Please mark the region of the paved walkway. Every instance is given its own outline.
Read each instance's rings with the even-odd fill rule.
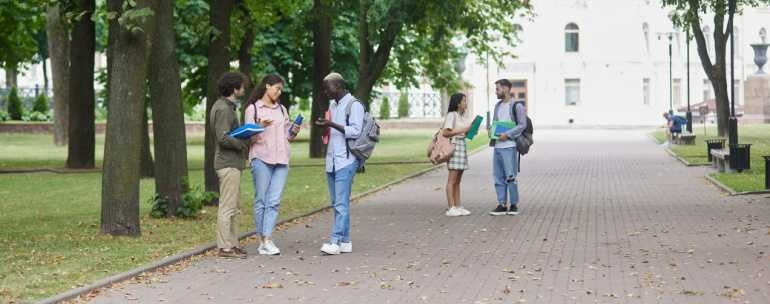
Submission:
[[[92,301],[100,303],[525,303],[770,303],[770,199],[765,196],[728,197],[702,179],[708,168],[685,168],[647,138],[643,131],[565,130],[538,131],[536,144],[522,162],[520,215],[492,217],[486,213],[494,207],[489,150],[473,156],[463,184],[463,202],[474,215],[450,219],[443,215],[445,170],[438,170],[370,197],[354,205],[352,212],[354,253],[338,256],[319,256],[319,247],[328,233],[331,216],[328,212],[274,235],[284,254],[275,258],[251,255],[245,260],[205,258],[189,268],[151,284],[129,284],[109,290]]]

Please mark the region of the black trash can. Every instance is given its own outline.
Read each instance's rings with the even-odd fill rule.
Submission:
[[[770,190],[770,155],[764,155],[766,156],[761,156],[765,158],[765,188],[766,190]]]
[[[731,168],[741,173],[744,170],[750,169],[750,148],[751,144],[738,144],[734,145],[730,145],[730,162]]]
[[[711,162],[712,160],[712,156],[710,153],[711,149],[723,149],[726,139],[720,138],[715,138],[713,139],[707,139],[705,140],[707,147],[707,152],[706,150],[708,161]]]

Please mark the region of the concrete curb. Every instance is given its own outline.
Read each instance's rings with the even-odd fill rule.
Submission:
[[[36,303],[43,304],[51,304],[73,299],[97,289],[100,289],[131,278],[143,273],[153,271],[159,268],[170,265],[201,254],[216,248],[216,241],[201,245],[190,251],[165,258],[159,261],[155,262],[118,274],[99,280],[92,284],[67,291],[42,300]],[[438,164],[367,191],[351,197],[351,203],[355,203],[364,198],[396,185],[438,169],[444,166],[444,164]],[[309,212],[304,214],[280,221],[276,225],[281,225],[322,212],[331,208],[329,205]],[[239,236],[239,240],[245,239],[254,235],[253,231],[244,233]],[[486,149],[486,144],[469,154],[473,155]]]
[[[705,178],[710,182],[731,196],[749,195],[770,194],[770,190],[750,191],[738,192],[709,175],[706,175]]]
[[[711,166],[712,165],[707,163],[699,164],[694,164],[679,156],[673,151],[669,148],[667,146],[664,150],[670,155],[678,160],[686,166],[689,167]]]

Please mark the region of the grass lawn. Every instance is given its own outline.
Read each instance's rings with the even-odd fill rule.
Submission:
[[[141,180],[141,222],[142,236],[138,238],[114,237],[99,234],[101,173],[56,174],[52,173],[27,173],[22,174],[0,174],[0,252],[0,302],[21,301],[40,299],[184,251],[214,240],[214,229],[216,221],[216,208],[207,208],[198,220],[154,219],[147,216],[151,207],[147,201],[154,191],[153,179]],[[44,166],[61,167],[65,161],[66,149],[53,146],[49,135],[0,134],[0,168],[19,168]],[[282,202],[280,218],[285,219],[306,213],[329,204],[323,168],[314,166],[298,166],[291,169]],[[425,160],[425,149],[433,130],[387,130],[371,161]],[[368,165],[366,173],[355,176],[354,193],[360,193],[429,167],[430,164],[412,164],[384,165]],[[241,206],[244,213],[239,219],[239,232],[252,229],[251,199],[254,193],[250,173],[244,172],[241,182]],[[191,185],[203,185],[201,136],[190,136],[188,152],[191,168],[189,173]],[[308,145],[306,141],[293,144],[292,164],[322,164],[322,160],[307,159]],[[477,148],[485,144],[485,137],[481,135],[469,144],[469,149]],[[98,138],[97,152],[102,151],[103,138]]]
[[[739,125],[739,143],[744,144],[751,144],[751,169],[740,173],[721,173],[715,172],[710,175],[715,178],[732,189],[739,192],[748,191],[757,191],[764,190],[764,180],[765,168],[763,155],[770,155],[770,125],[766,124],[758,125]],[[714,138],[716,134],[716,128],[712,126],[706,129],[707,136],[704,136],[704,129],[693,126],[694,132],[697,136],[695,145],[672,145],[671,150],[679,156],[693,164],[708,164],[705,139]],[[664,130],[662,130],[652,133],[658,142],[663,143],[665,136]]]

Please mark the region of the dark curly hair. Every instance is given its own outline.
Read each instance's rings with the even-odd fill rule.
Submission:
[[[239,72],[226,72],[219,78],[218,83],[218,90],[221,96],[225,97],[230,96],[234,93],[234,91],[243,87],[247,80],[245,75]]]

